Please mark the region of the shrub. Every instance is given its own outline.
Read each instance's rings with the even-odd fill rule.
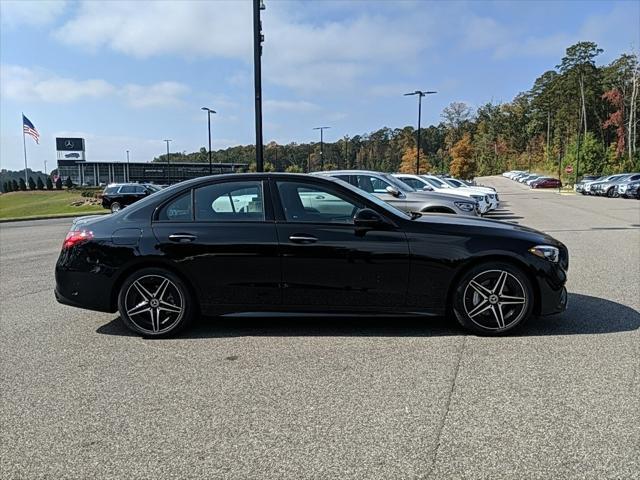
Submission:
[[[62,181],[60,177],[58,176],[56,179],[55,184],[55,188],[58,190],[62,189]]]
[[[38,177],[37,179],[36,186],[38,190],[43,190],[44,188],[44,184],[41,177]]]
[[[46,179],[46,186],[47,190],[52,190],[53,188],[53,184],[50,176],[49,175]]]
[[[36,186],[36,184],[31,176],[30,178],[29,176],[28,181],[28,186],[30,190],[35,190]]]

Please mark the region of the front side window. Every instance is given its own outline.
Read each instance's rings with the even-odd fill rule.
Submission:
[[[243,182],[229,182],[213,184],[195,189],[195,216],[197,221],[264,221],[264,207],[261,181],[247,181]]]
[[[372,193],[386,193],[386,188],[393,185],[377,177],[372,176],[368,175],[356,175],[357,187],[367,192]]]
[[[359,209],[363,208],[363,204],[348,199],[341,194],[331,189],[321,186],[299,182],[279,181],[277,186],[286,221],[291,222],[326,223],[352,224],[354,215]]]
[[[183,221],[192,221],[192,210],[191,191],[189,191],[172,200],[161,209],[158,215],[158,221],[174,221],[178,222]]]
[[[120,193],[125,194],[129,194],[136,193],[136,189],[137,187],[133,185],[123,185],[120,189]]]

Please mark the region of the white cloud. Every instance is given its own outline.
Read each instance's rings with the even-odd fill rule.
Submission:
[[[49,24],[59,17],[64,10],[68,2],[65,0],[39,0],[35,1],[23,0],[2,0],[0,3],[0,13],[1,25],[9,27],[16,27],[22,25],[37,26],[41,26]]]
[[[0,91],[3,99],[51,103],[68,103],[83,99],[91,98],[95,99],[116,96],[123,98],[128,105],[138,108],[153,107],[175,106],[182,104],[182,98],[189,90],[187,86],[176,82],[162,82],[148,85],[128,84],[121,86],[116,86],[102,79],[78,80],[59,76],[46,70],[32,69],[15,65],[2,65],[0,76]]]
[[[188,57],[215,56],[250,59],[252,49],[252,38],[246,33],[251,31],[251,3],[234,1],[173,1],[99,2],[90,1],[81,3],[77,16],[66,23],[56,31],[55,36],[65,44],[91,49],[106,47],[119,52],[142,58],[169,53],[183,55]]]
[[[297,4],[271,2],[263,16],[265,38],[263,64],[264,81],[302,91],[339,90],[350,87],[370,73],[382,70],[390,65],[413,64],[408,59],[413,59],[430,44],[427,37],[435,35],[435,16],[429,17],[379,15],[375,16],[361,13],[339,20],[327,21],[317,24],[317,16],[309,20],[302,19],[301,15],[305,10]],[[165,55],[176,55],[184,58],[205,57],[221,57],[237,60],[249,66],[252,60],[252,44],[251,3],[236,1],[182,1],[175,2],[85,2],[80,5],[77,15],[59,28],[53,35],[62,43],[90,50],[108,49],[141,58]],[[243,69],[227,78],[234,85],[243,85],[251,79]]]
[[[41,101],[55,103],[65,103],[88,97],[97,98],[105,96],[114,92],[114,87],[104,80],[92,79],[79,81],[54,75],[42,70],[34,70],[20,66],[12,65],[2,65],[0,73],[0,87],[4,98],[29,101]]]

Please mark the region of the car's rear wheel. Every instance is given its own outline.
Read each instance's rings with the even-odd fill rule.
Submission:
[[[489,262],[473,267],[463,275],[457,286],[452,299],[452,306],[455,317],[462,326],[474,332],[486,335],[499,335],[511,331],[520,326],[531,316],[534,302],[533,289],[527,276],[518,268],[508,263],[500,262]]]
[[[126,279],[120,290],[118,298],[118,307],[121,318],[126,326],[133,331],[148,337],[164,337],[173,335],[183,329],[192,321],[195,309],[190,291],[182,280],[170,271],[159,268],[145,268],[134,273]]]
[[[112,213],[115,213],[121,210],[121,204],[118,202],[113,202],[110,208]]]

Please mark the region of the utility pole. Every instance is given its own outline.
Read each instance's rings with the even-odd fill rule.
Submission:
[[[418,117],[417,140],[416,175],[419,175],[420,147],[421,120],[421,107],[422,97],[431,94],[438,93],[435,91],[424,91],[416,90],[416,91],[404,94],[404,96],[409,96],[418,95]]]
[[[260,11],[266,9],[263,0],[253,0],[253,15],[254,71],[255,103],[255,119],[256,141],[256,169],[258,173],[264,171],[263,152],[262,115],[262,98],[261,75],[261,65],[262,43],[264,40],[260,16]]]
[[[170,162],[169,143],[173,140],[169,139],[165,139],[167,150],[167,184],[170,184]]]
[[[314,127],[313,130],[319,130],[320,132],[320,168],[322,172],[324,169],[324,164],[323,143],[323,131],[330,128],[332,128],[328,126],[325,126],[321,127]]]
[[[345,156],[343,168],[347,169],[349,168],[348,153],[348,145],[349,137],[347,134],[345,137]]]
[[[212,175],[212,161],[211,138],[211,113],[216,114],[216,111],[207,107],[202,107],[201,110],[207,111],[208,125],[208,150],[209,170],[209,174]]]
[[[127,166],[126,182],[130,182],[130,163],[129,150],[126,150]]]

